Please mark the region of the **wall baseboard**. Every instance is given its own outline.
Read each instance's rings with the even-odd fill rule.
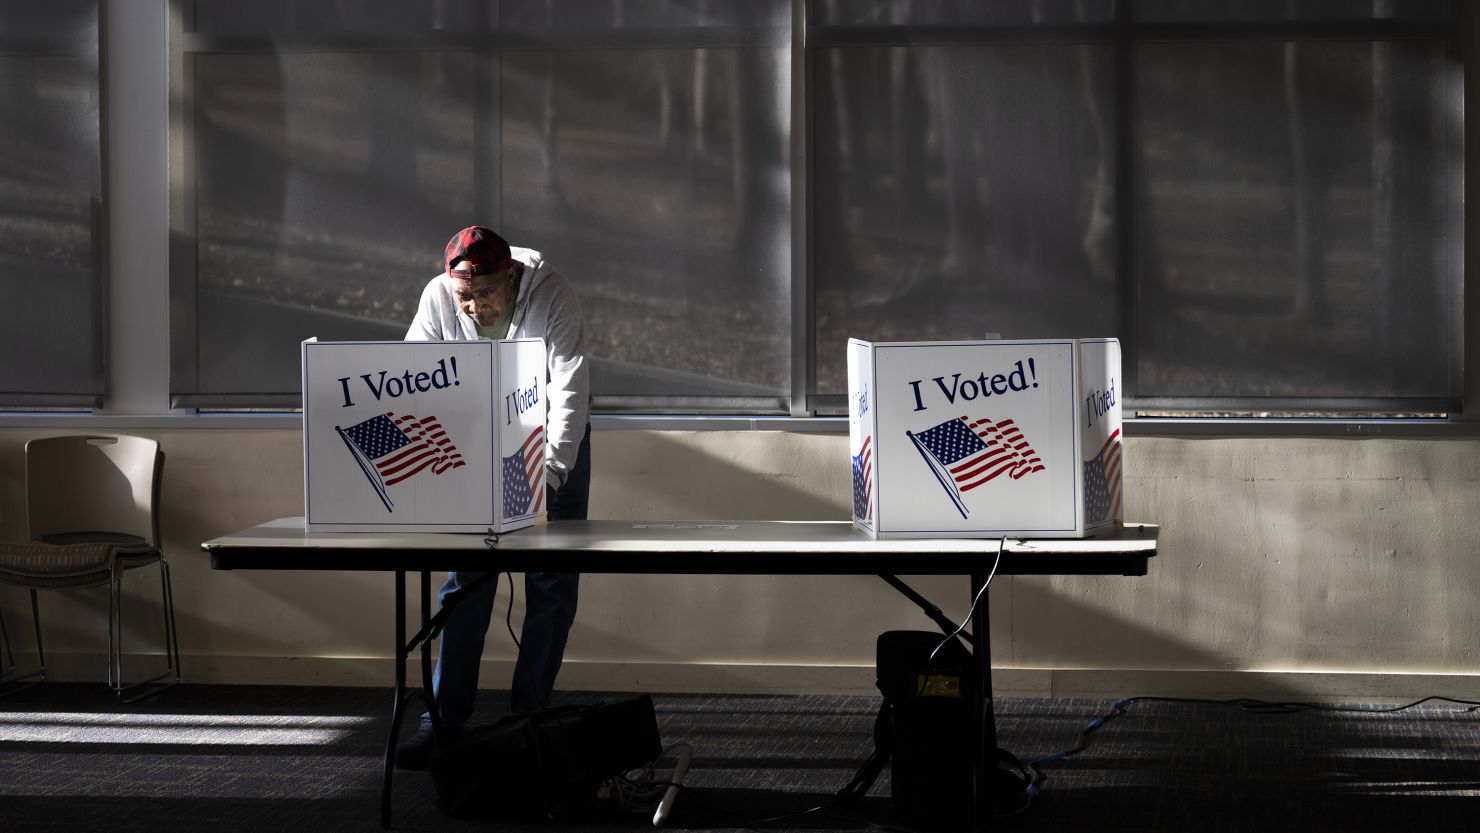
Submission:
[[[1225,699],[1243,697],[1270,700],[1313,702],[1410,702],[1430,695],[1480,701],[1480,674],[1397,672],[1265,670],[993,668],[993,689],[997,697],[1100,699],[1149,696]],[[876,694],[873,666],[700,663],[637,663],[569,660],[562,669],[558,687],[567,690],[756,693]],[[202,684],[249,684],[387,686],[393,684],[393,662],[380,657],[279,657],[183,656],[184,682]],[[48,679],[61,682],[102,682],[105,663],[103,654],[66,653],[49,655]],[[506,688],[514,664],[506,660],[484,660],[479,674],[485,688]],[[124,669],[129,677],[146,676],[164,668],[161,655],[126,655]],[[419,662],[409,662],[407,669],[408,684],[419,684]],[[23,672],[29,668],[22,654],[17,671]]]

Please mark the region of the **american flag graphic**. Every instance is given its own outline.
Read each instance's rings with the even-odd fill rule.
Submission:
[[[1043,462],[1011,419],[994,422],[984,418],[969,422],[966,415],[947,421],[920,433],[906,432],[964,518],[969,515],[963,494],[1005,474],[1014,480],[1045,469]]]
[[[394,508],[386,489],[430,468],[436,475],[466,464],[435,415],[421,418],[386,412],[347,428],[335,427],[389,512]]]
[[[1115,429],[1095,457],[1084,462],[1085,502],[1085,517],[1087,523],[1094,523],[1120,515],[1121,455],[1120,429]]]
[[[503,458],[502,464],[503,480],[503,517],[510,518],[540,511],[544,496],[543,479],[546,446],[544,426],[537,426],[526,438],[523,444],[515,453]]]
[[[871,436],[865,438],[858,455],[852,456],[852,475],[854,514],[856,518],[863,520],[871,520],[871,475],[872,459]]]

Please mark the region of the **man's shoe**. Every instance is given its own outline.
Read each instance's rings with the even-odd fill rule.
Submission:
[[[395,750],[394,762],[397,767],[410,770],[428,770],[435,744],[432,728],[429,724],[422,724],[418,730],[400,743]]]

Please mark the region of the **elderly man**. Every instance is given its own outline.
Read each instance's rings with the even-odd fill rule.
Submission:
[[[475,226],[461,230],[446,244],[442,265],[446,269],[426,286],[405,340],[464,340],[539,337],[546,342],[548,391],[546,480],[549,517],[553,520],[586,519],[590,478],[589,373],[585,355],[583,315],[573,287],[534,250],[511,247],[501,236],[486,228]],[[526,610],[511,689],[511,706],[516,714],[547,708],[577,606],[577,574],[528,573],[525,577]],[[454,734],[471,718],[476,694],[479,665],[494,600],[497,581],[485,581],[465,592],[444,626],[433,683],[436,702],[444,725]],[[430,717],[424,714],[419,730],[397,748],[396,763],[404,768],[426,768],[433,746]],[[475,581],[482,573],[450,572],[439,594],[439,600]]]

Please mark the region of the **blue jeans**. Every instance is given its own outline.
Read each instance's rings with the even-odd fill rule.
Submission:
[[[579,574],[530,572],[525,575],[525,612],[518,656],[511,686],[511,707],[516,714],[547,709],[577,606]],[[438,661],[433,677],[433,692],[444,725],[456,728],[464,726],[472,715],[477,692],[479,667],[498,583],[496,578],[484,582],[458,603],[444,625],[440,640]],[[583,520],[587,519],[590,478],[590,428],[588,424],[579,448],[577,460],[565,483],[556,492],[549,508],[551,520]],[[439,593],[439,602],[484,573],[450,572]]]

